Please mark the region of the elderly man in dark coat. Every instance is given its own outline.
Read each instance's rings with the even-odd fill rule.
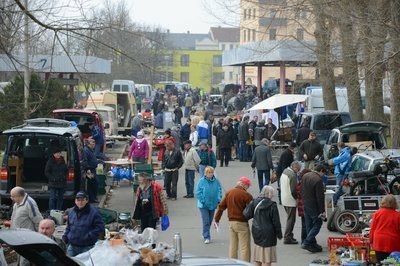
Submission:
[[[259,190],[261,191],[264,185],[269,185],[270,181],[270,170],[273,169],[272,156],[270,148],[268,146],[268,139],[264,138],[263,138],[260,145],[256,147],[253,154],[251,166],[254,172],[256,167],[257,169],[257,173],[259,186]],[[264,180],[265,177],[265,182]]]

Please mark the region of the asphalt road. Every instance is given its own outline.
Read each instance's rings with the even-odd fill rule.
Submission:
[[[173,234],[178,231],[182,236],[183,251],[191,254],[227,257],[229,244],[228,227],[227,217],[225,211],[222,217],[218,232],[213,228],[211,232],[211,244],[204,244],[201,234],[202,228],[200,215],[195,198],[190,199],[182,198],[186,194],[184,180],[184,171],[182,168],[179,173],[178,192],[178,201],[168,201],[170,223],[170,227],[167,231],[163,232],[159,229],[159,241],[172,244]],[[326,222],[322,228],[317,238],[318,243],[323,246],[323,252],[313,254],[300,248],[300,245],[284,245],[282,240],[278,242],[277,248],[278,256],[278,263],[275,265],[309,265],[313,260],[318,259],[329,260],[329,255],[327,249],[327,240],[329,236],[341,236],[340,234],[329,232],[326,228]],[[216,172],[225,192],[235,185],[240,176],[248,176],[254,182],[248,191],[256,198],[258,194],[258,188],[257,179],[253,177],[252,171],[250,167],[250,163],[235,161],[231,161],[228,167],[217,167]],[[122,212],[132,212],[134,200],[132,186],[126,183],[122,183],[119,187],[113,187],[111,196],[105,203],[107,208]],[[283,232],[286,222],[286,214],[282,206],[278,204]],[[297,218],[294,232],[295,238],[300,239],[301,221]],[[199,175],[196,175],[196,184],[199,179]],[[273,200],[278,201],[276,195]],[[276,183],[272,185],[276,188]]]

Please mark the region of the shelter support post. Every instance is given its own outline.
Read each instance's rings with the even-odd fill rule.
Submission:
[[[286,81],[285,83],[286,77],[286,72],[285,63],[282,61],[280,65],[280,92],[281,94],[285,94],[286,92],[285,87]]]
[[[261,97],[262,95],[261,91],[262,87],[262,64],[260,63],[258,63],[257,68],[257,95]]]
[[[244,89],[245,87],[245,65],[242,65],[241,68],[241,88]]]

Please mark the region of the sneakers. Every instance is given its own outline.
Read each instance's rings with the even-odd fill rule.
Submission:
[[[322,252],[322,247],[320,245],[316,244],[312,246],[303,244],[301,247],[301,248],[306,250],[312,253]]]
[[[209,239],[205,239],[204,244],[209,244],[210,242],[210,240]]]
[[[295,239],[287,239],[289,240],[284,240],[284,242],[282,243],[287,244],[298,244],[298,241]]]
[[[184,198],[194,198],[194,195],[186,195],[184,196],[182,197]]]

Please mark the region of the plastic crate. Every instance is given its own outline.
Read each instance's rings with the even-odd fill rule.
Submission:
[[[328,251],[330,251],[339,247],[349,247],[351,243],[350,242],[346,237],[328,237]]]
[[[358,233],[347,233],[346,236],[347,240],[349,241],[351,245],[349,246],[356,247],[369,247],[370,245],[369,238],[364,237],[362,234]]]

